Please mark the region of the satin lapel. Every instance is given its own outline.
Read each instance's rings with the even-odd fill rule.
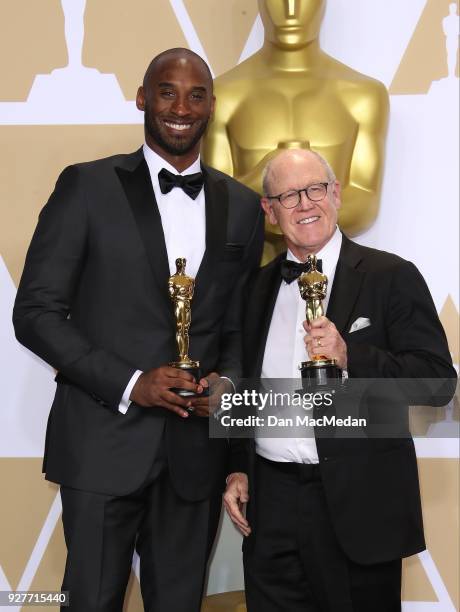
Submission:
[[[343,334],[346,330],[351,317],[353,308],[357,300],[364,277],[365,273],[358,270],[357,267],[362,258],[356,245],[344,236],[334,279],[327,311],[326,315],[336,326],[339,332]]]
[[[260,307],[258,310],[259,317],[254,326],[255,330],[253,346],[255,347],[255,354],[254,359],[255,363],[253,376],[259,377],[261,373],[266,344],[275,305],[278,295],[281,283],[280,265],[282,260],[286,257],[285,253],[272,262],[272,266],[262,270],[258,279],[258,284],[252,294],[252,299],[257,301]]]
[[[170,303],[168,291],[168,281],[170,274],[166,248],[161,219],[153,189],[147,164],[143,155],[138,164],[134,168],[117,167],[116,171],[122,185],[133,214],[155,279],[157,283],[162,304],[166,307],[171,316],[173,311]]]
[[[205,301],[206,297],[206,293],[209,289],[215,276],[215,267],[226,244],[227,230],[229,198],[227,185],[224,179],[214,178],[204,165],[203,167],[205,198],[206,224],[206,248],[196,279],[194,302],[194,310],[198,307],[201,302]]]

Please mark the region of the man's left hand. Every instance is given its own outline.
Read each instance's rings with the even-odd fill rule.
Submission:
[[[194,414],[201,417],[207,417],[215,411],[220,404],[222,394],[226,392],[233,392],[233,387],[227,379],[222,379],[217,372],[212,372],[200,380],[198,384],[205,388],[209,389],[212,384],[212,391],[208,396],[191,398],[192,407],[194,408]]]
[[[327,317],[321,316],[310,324],[305,320],[303,324],[304,328],[307,333],[304,339],[307,350],[311,360],[315,355],[320,355],[330,359],[335,359],[339,367],[343,370],[347,370],[347,347],[345,342],[335,326]]]

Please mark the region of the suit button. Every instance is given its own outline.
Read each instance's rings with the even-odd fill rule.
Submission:
[[[329,460],[329,457],[323,457],[323,461],[325,461],[325,462]]]

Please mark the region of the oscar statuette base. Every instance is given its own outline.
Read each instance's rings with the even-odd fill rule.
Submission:
[[[189,373],[191,374],[197,383],[202,377],[199,361],[194,361],[190,360],[185,362],[172,362],[168,364],[173,367]],[[206,397],[209,393],[209,389],[205,388],[201,394],[197,394],[192,391],[186,389],[176,388],[171,388],[171,391],[182,397],[190,398],[195,397]]]
[[[313,387],[323,387],[335,386],[342,382],[342,370],[338,367],[335,359],[320,359],[303,362],[301,363],[299,368],[301,372],[302,382],[302,386],[304,390]]]

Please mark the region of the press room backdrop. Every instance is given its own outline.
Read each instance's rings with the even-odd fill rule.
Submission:
[[[55,386],[51,369],[15,342],[11,321],[11,311],[27,248],[41,208],[46,201],[63,166],[137,148],[143,142],[142,117],[132,102],[148,61],[157,53],[173,46],[190,47],[208,61],[216,77],[259,49],[264,35],[254,0],[1,0],[0,21],[0,384],[2,399],[0,414],[0,589],[58,589],[65,559],[57,487],[44,481],[40,472],[46,420]],[[324,50],[355,69],[382,81],[390,90],[391,112],[381,210],[374,226],[357,240],[362,243],[391,251],[415,262],[426,278],[447,333],[454,362],[459,363],[458,65],[454,76],[448,78],[446,41],[441,23],[449,13],[449,0],[329,0],[320,38]],[[427,436],[417,442],[428,550],[404,563],[404,610],[448,612],[458,607],[458,457],[458,440],[438,438],[444,422],[458,419],[458,402],[452,406],[434,414],[438,427],[427,422],[421,429]],[[240,538],[225,519],[210,572],[208,592],[213,593],[241,588]],[[141,610],[135,560],[127,610]],[[459,48],[455,17],[449,44]]]

